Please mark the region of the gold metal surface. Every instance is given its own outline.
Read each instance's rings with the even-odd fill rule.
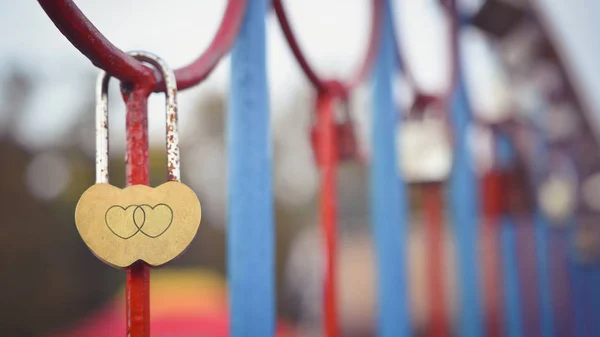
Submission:
[[[140,259],[153,266],[161,265],[180,255],[191,242],[197,232],[201,218],[201,207],[198,198],[190,188],[179,182],[171,181],[154,188],[142,185],[136,185],[121,189],[109,184],[95,184],[85,191],[76,206],[75,219],[78,231],[86,244],[96,256],[108,264],[117,267],[127,267]]]

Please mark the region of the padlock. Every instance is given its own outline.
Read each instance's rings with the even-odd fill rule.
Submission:
[[[539,182],[537,188],[537,202],[540,209],[548,221],[547,223],[556,228],[565,228],[576,209],[579,196],[577,170],[571,159],[563,153],[555,149],[550,149],[546,155],[548,161],[546,165],[535,169],[539,170],[538,176]]]
[[[549,224],[556,227],[560,227],[566,225],[568,218],[575,212],[577,198],[576,189],[576,183],[575,179],[566,173],[559,170],[551,170],[542,181],[537,192],[538,205],[547,218]]]
[[[452,143],[449,130],[441,112],[441,104],[433,98],[421,99],[417,97],[408,117],[399,124],[396,136],[398,168],[407,182],[412,183],[425,183],[440,182],[446,180],[450,173],[453,157]]]
[[[342,162],[356,160],[360,158],[354,125],[349,112],[347,101],[338,102],[343,104],[342,109],[343,121],[336,118],[333,119],[334,124],[332,125],[335,139],[336,139],[336,148],[335,148],[337,159]],[[315,158],[318,163],[318,154],[321,134],[318,129],[316,119],[320,118],[317,113],[311,129],[311,144],[315,154]],[[338,111],[338,106],[334,104],[334,116],[336,111]]]
[[[341,161],[354,160],[359,157],[358,148],[353,122],[349,118],[344,121],[336,125],[336,131],[339,142],[338,145],[339,146],[338,151],[339,157]]]
[[[168,181],[155,188],[143,185],[133,185],[122,189],[109,184],[108,163],[108,85],[110,76],[104,72],[99,73],[96,95],[96,184],[87,189],[80,198],[75,211],[76,226],[83,240],[92,252],[105,263],[117,267],[126,267],[140,260],[152,266],[159,266],[175,258],[185,250],[196,234],[201,220],[201,206],[196,194],[187,186],[180,182],[180,169],[176,95],[177,89],[173,71],[157,56],[144,52],[131,52],[132,56],[155,67],[162,74],[166,89],[166,136]]]

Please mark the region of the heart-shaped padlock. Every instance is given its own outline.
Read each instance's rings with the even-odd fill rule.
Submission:
[[[122,189],[109,184],[108,165],[108,96],[107,92],[110,76],[104,72],[99,75],[97,87],[96,128],[96,183],[85,191],[78,202],[75,213],[76,226],[84,242],[97,257],[108,264],[118,267],[127,267],[140,259],[153,266],[161,265],[180,255],[191,242],[197,232],[201,217],[201,206],[196,194],[187,186],[180,181],[176,91],[176,84],[173,72],[163,60],[154,55],[144,52],[133,52],[134,57],[155,67],[160,71],[164,79],[166,90],[166,125],[168,182],[154,188],[143,185],[133,185]]]

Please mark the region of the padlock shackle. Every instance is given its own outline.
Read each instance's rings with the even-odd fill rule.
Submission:
[[[108,119],[108,86],[110,77],[105,71],[100,71],[97,79],[96,92],[96,105],[95,122],[96,144],[96,183],[109,183],[108,159],[109,147],[108,140],[109,136]]]
[[[128,53],[140,61],[150,64],[159,71],[163,78],[165,84],[166,125],[166,141],[168,181],[180,181],[180,167],[177,101],[176,97],[177,91],[176,81],[173,70],[159,57],[153,54],[142,51],[133,51]],[[108,123],[109,119],[108,110],[108,89],[109,81],[111,77],[108,73],[101,71],[98,76],[96,90],[96,183],[109,183],[109,177],[108,163],[109,157],[109,134]]]

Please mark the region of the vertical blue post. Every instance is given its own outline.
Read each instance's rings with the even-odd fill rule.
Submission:
[[[589,313],[590,320],[593,326],[593,336],[600,336],[600,321],[596,318],[600,313],[600,291],[598,288],[600,284],[600,267],[597,261],[594,261],[593,265],[590,266],[591,270],[590,280],[591,302]]]
[[[542,337],[555,337],[552,307],[551,282],[551,274],[549,268],[549,263],[548,259],[549,255],[549,226],[548,221],[538,208],[534,215],[534,220],[536,244],[536,255],[538,267],[538,274],[540,306],[540,312]]]
[[[507,337],[523,337],[523,331],[521,311],[521,305],[519,285],[517,247],[517,235],[515,219],[509,214],[503,214],[501,221],[501,247],[504,300],[504,314],[506,323],[505,332]],[[497,156],[501,170],[506,171],[513,164],[514,156],[514,150],[508,138],[504,135],[500,135],[496,138],[497,150]]]
[[[569,230],[569,254],[569,265],[572,300],[572,315],[574,335],[575,337],[596,336],[590,333],[588,315],[589,307],[586,302],[588,302],[590,294],[586,292],[586,283],[589,283],[589,274],[586,270],[586,266],[581,255],[581,253],[575,245],[576,241],[577,229],[576,225],[577,221],[577,217],[573,216],[572,222],[572,226]],[[599,286],[594,281],[594,287]],[[599,312],[593,312],[593,315],[597,315]],[[591,318],[595,321],[595,316]]]
[[[394,104],[392,92],[392,77],[396,72],[394,58],[394,44],[391,28],[391,9],[389,0],[385,0],[385,13],[382,19],[382,33],[378,55],[373,76],[373,114],[371,135],[372,139],[372,157],[370,175],[370,190],[371,214],[377,262],[378,294],[378,336],[383,337],[404,337],[412,335],[408,307],[406,272],[406,249],[408,216],[405,184],[398,175],[395,139],[398,117],[398,112]]]
[[[574,331],[576,337],[582,337],[587,336],[586,322],[585,317],[586,315],[584,310],[585,304],[585,288],[584,290],[585,277],[582,266],[576,261],[571,261],[570,266],[571,277],[570,278],[572,286]]]
[[[509,216],[505,216],[503,220],[501,237],[502,243],[503,269],[505,315],[506,319],[506,333],[507,337],[523,337],[523,332],[520,297],[517,252],[517,243],[515,223],[513,218]]]
[[[449,203],[451,207],[451,218],[456,240],[458,264],[460,318],[458,335],[465,337],[481,337],[483,333],[483,315],[480,299],[479,267],[479,224],[480,218],[478,200],[478,181],[474,169],[474,159],[469,143],[468,133],[471,115],[464,81],[460,75],[457,87],[452,98],[452,110],[451,117],[455,136],[454,163],[449,182]]]
[[[228,275],[230,295],[230,335],[234,337],[274,336],[275,330],[274,222],[273,216],[272,169],[271,139],[266,71],[266,54],[265,19],[267,0],[250,0],[240,32],[232,51],[231,64],[231,89],[229,100],[227,131],[229,157],[228,158]]]
[[[541,331],[542,337],[555,337],[554,328],[552,306],[552,296],[550,291],[551,287],[550,280],[551,276],[548,259],[549,253],[549,225],[548,220],[539,208],[536,202],[536,208],[534,216],[535,243],[539,288],[540,312]],[[546,136],[542,130],[546,130],[546,116],[543,114],[548,111],[543,104],[535,111],[534,118],[542,128],[536,131],[534,140],[536,148],[534,155],[533,167],[534,177],[539,181],[540,174],[546,171],[549,163]]]

